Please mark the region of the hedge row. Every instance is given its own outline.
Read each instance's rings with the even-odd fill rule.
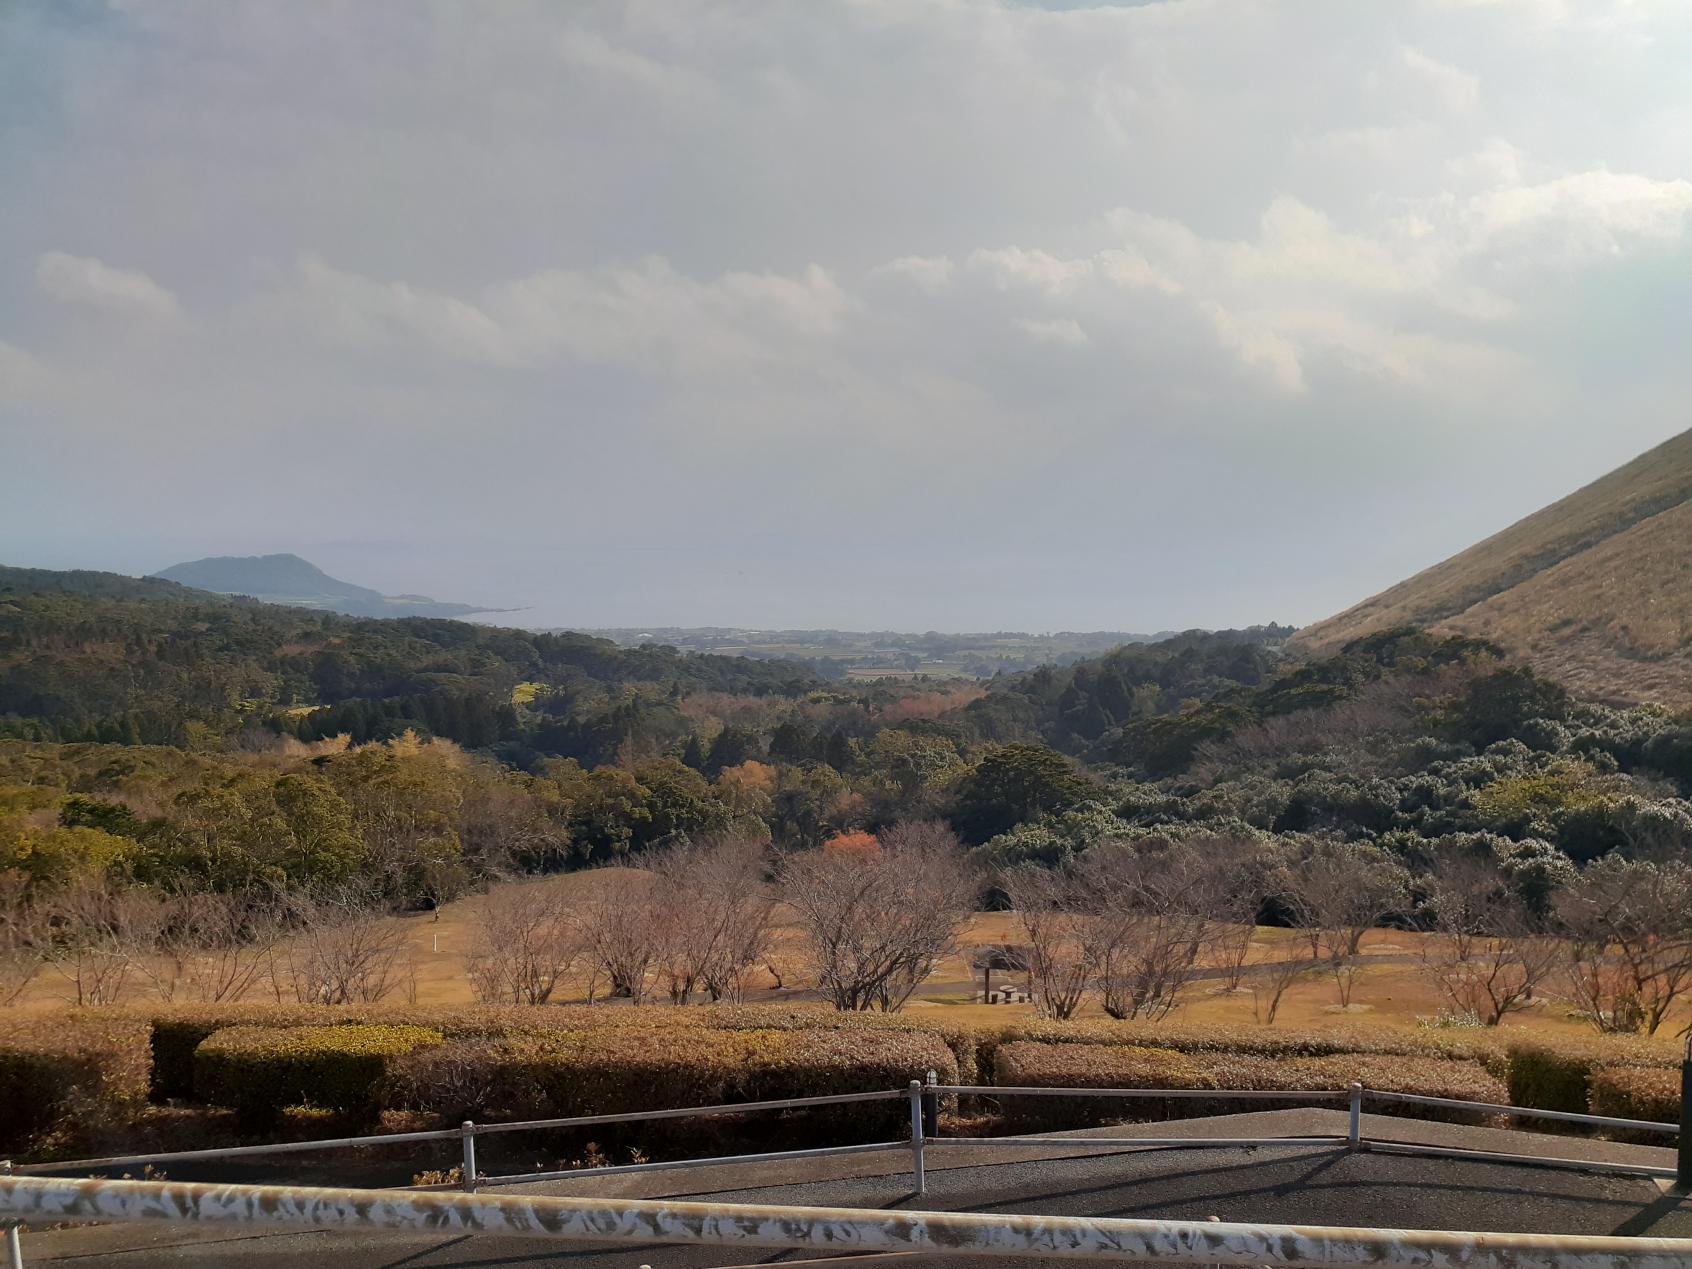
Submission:
[[[1481,1029],[1450,1031],[1334,1026],[1317,1031],[1271,1028],[1246,1028],[1186,1023],[1095,1020],[1060,1022],[1032,1020],[1002,1028],[998,1043],[1027,1041],[1047,1044],[1145,1046],[1191,1053],[1238,1053],[1269,1058],[1325,1056],[1343,1054],[1422,1057],[1478,1061],[1502,1076],[1506,1062],[1506,1045],[1496,1031]]]
[[[358,1119],[371,1119],[380,1108],[378,1095],[392,1061],[421,1048],[442,1044],[441,1032],[418,1027],[353,1025],[280,1028],[241,1025],[216,1032],[197,1046],[193,1058],[195,1095],[203,1102],[233,1108],[246,1128],[269,1128],[284,1108],[306,1104]]]
[[[0,1149],[39,1151],[96,1139],[103,1131],[125,1119],[144,1104],[148,1089],[149,1033],[144,1021],[98,1013],[49,1017],[0,1018]],[[57,1131],[66,1139],[56,1143],[42,1140]]]
[[[1278,1056],[1209,1050],[1186,1052],[1154,1047],[1014,1041],[999,1045],[995,1054],[995,1082],[1003,1086],[1249,1090],[1338,1090],[1356,1081],[1378,1090],[1497,1103],[1504,1100],[1504,1083],[1477,1060],[1436,1057],[1350,1053],[1315,1056]],[[1044,1097],[1004,1099],[1004,1112],[1019,1126],[1059,1127],[1132,1118],[1162,1119],[1287,1107],[1285,1102],[1234,1099],[1136,1099],[1132,1103],[1105,1099]]]
[[[959,1081],[978,1082],[977,1033],[971,1027],[901,1015],[840,1013],[830,1010],[785,1006],[735,1006],[706,1008],[508,1007],[326,1006],[240,1004],[223,1006],[176,1006],[137,1015],[151,1028],[153,1096],[158,1100],[191,1098],[195,1092],[194,1055],[198,1046],[215,1032],[237,1026],[289,1027],[343,1025],[422,1027],[438,1031],[448,1040],[587,1033],[739,1031],[816,1031],[854,1035],[884,1033],[938,1037],[949,1051]]]
[[[1589,1108],[1594,1114],[1664,1123],[1679,1123],[1681,1111],[1681,1072],[1673,1068],[1618,1067],[1603,1067],[1594,1073],[1590,1082]],[[1657,1134],[1640,1134],[1640,1139],[1653,1144],[1667,1144],[1666,1138]]]
[[[503,1008],[349,1007],[243,1004],[16,1018],[0,1026],[0,1138],[9,1149],[67,1149],[72,1134],[44,1135],[67,1124],[80,1128],[121,1121],[151,1094],[236,1108],[250,1125],[298,1102],[359,1119],[387,1110],[443,1120],[553,1117],[900,1086],[931,1067],[950,1083],[1153,1084],[1184,1088],[1273,1088],[1339,1086],[1357,1078],[1374,1087],[1576,1111],[1599,1107],[1627,1117],[1664,1118],[1663,1109],[1639,1110],[1662,1077],[1618,1073],[1672,1070],[1680,1055],[1668,1042],[1615,1037],[1545,1039],[1513,1033],[1337,1028],[1316,1032],[1178,1024],[1027,1022],[971,1029],[917,1010],[908,1015],[847,1015],[805,1006]],[[840,1111],[834,1118],[894,1127],[898,1102]]]
[[[1507,1048],[1507,1084],[1510,1103],[1521,1106],[1580,1113],[1590,1109],[1595,1074],[1602,1068],[1643,1069],[1679,1067],[1680,1055],[1676,1049],[1661,1041],[1639,1037],[1610,1036],[1582,1038],[1558,1038],[1555,1042],[1534,1038],[1514,1039]]]
[[[872,1091],[901,1087],[918,1072],[934,1068],[948,1084],[957,1080],[957,1063],[939,1037],[912,1031],[866,1029],[754,1030],[613,1027],[594,1032],[555,1031],[447,1039],[437,1030],[409,1026],[351,1024],[288,1028],[242,1025],[213,1032],[193,1053],[195,1091],[202,1101],[234,1109],[248,1128],[269,1128],[284,1107],[304,1105],[330,1110],[354,1121],[368,1121],[384,1110],[419,1112],[449,1125],[467,1118],[497,1121],[630,1113],[676,1107]],[[906,1106],[891,1100],[842,1109],[826,1118],[839,1125],[902,1125]]]
[[[457,1040],[396,1061],[384,1100],[391,1108],[424,1112],[450,1124],[466,1118],[499,1121],[626,1113],[678,1107],[874,1091],[903,1087],[918,1072],[935,1069],[944,1083],[957,1080],[956,1059],[938,1037],[917,1032],[792,1030],[649,1032],[617,1030],[508,1037],[490,1042]],[[819,1125],[896,1133],[908,1118],[906,1103],[889,1100],[837,1108],[810,1117]]]

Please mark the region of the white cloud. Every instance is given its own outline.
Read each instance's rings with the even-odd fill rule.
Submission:
[[[1470,111],[1478,104],[1480,93],[1480,81],[1477,77],[1447,63],[1440,61],[1413,47],[1406,47],[1401,50],[1402,62],[1421,92],[1431,95],[1445,110],[1458,113]]]
[[[1086,348],[1091,342],[1087,334],[1078,322],[1070,318],[1037,319],[1033,318],[1024,318],[1018,320],[1018,325],[1034,343],[1075,348]]]
[[[1692,213],[1692,182],[1684,179],[1661,180],[1635,173],[1590,170],[1568,174],[1539,184],[1502,187],[1475,197],[1462,212],[1462,219],[1470,226],[1478,248],[1497,249],[1506,247],[1544,263],[1577,266],[1640,247],[1658,246],[1683,239]]]
[[[404,282],[384,282],[332,267],[313,255],[303,257],[280,298],[280,306],[306,327],[353,349],[413,345],[462,361],[493,367],[529,367],[560,359],[652,370],[722,371],[750,363],[774,363],[798,342],[813,341],[834,334],[846,307],[845,296],[826,271],[813,265],[794,276],[730,271],[707,280],[685,277],[660,257],[588,271],[550,270],[487,286],[470,299]]]
[[[1044,249],[1006,248],[979,248],[968,255],[967,267],[986,275],[1000,290],[1023,285],[1053,295],[1058,295],[1072,288],[1089,276],[1092,270],[1092,261],[1059,258]]]
[[[56,250],[43,253],[36,263],[36,281],[43,292],[61,302],[90,306],[110,312],[163,320],[174,320],[181,315],[180,304],[174,294],[140,271],[114,267],[92,257],[80,257]]]
[[[873,272],[900,278],[921,291],[931,295],[938,294],[948,286],[957,270],[954,263],[948,256],[928,257],[911,255],[898,258],[877,267]]]

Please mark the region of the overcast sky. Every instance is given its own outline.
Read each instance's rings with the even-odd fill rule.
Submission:
[[[976,0],[792,0],[788,3],[38,2],[3,0],[0,25],[0,562],[142,573],[200,555],[294,551],[355,583],[529,610],[532,623],[1144,630],[1318,619],[1469,544],[1692,424],[1692,4],[1563,0],[1188,0],[1050,10]]]

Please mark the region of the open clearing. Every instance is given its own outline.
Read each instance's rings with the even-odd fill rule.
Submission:
[[[1368,932],[1361,947],[1364,966],[1356,982],[1351,1011],[1340,1012],[1332,979],[1318,971],[1286,992],[1275,1026],[1305,1030],[1341,1021],[1351,1025],[1416,1026],[1419,1019],[1438,1017],[1447,1003],[1420,968],[1418,954],[1427,936],[1412,931],[1381,929]],[[516,887],[555,887],[577,895],[600,883],[603,874],[590,870],[507,883],[431,912],[391,917],[406,931],[416,1003],[438,1005],[474,1003],[464,960],[484,905],[502,902]],[[988,1023],[1032,1015],[1029,1004],[980,1004],[981,974],[968,965],[969,951],[981,945],[1024,941],[1014,912],[977,912],[961,941],[960,952],[948,958],[906,1006],[910,1009],[945,1010],[949,1020]],[[768,971],[755,971],[746,999],[752,1003],[813,1002],[801,934],[778,908],[778,929],[770,963],[781,976],[780,989]],[[1256,1023],[1252,993],[1202,982],[1192,988],[1173,1017],[1188,1022],[1247,1025]],[[1573,1035],[1592,1034],[1588,1025],[1553,998],[1535,1008],[1509,1017],[1504,1026]],[[1259,926],[1253,937],[1251,963],[1260,964],[1303,955],[1301,931]],[[49,967],[35,982],[19,1006],[48,1009],[64,1006],[69,985]],[[585,1003],[590,982],[584,974],[568,980],[556,1003]],[[137,976],[128,1002],[149,998],[148,986]],[[1678,1029],[1692,1009],[1678,1009],[1664,1029]],[[994,985],[1025,982],[1021,975],[994,973]],[[393,998],[410,1000],[413,989],[407,985]],[[1081,1016],[1101,1016],[1096,1007],[1088,1007]]]

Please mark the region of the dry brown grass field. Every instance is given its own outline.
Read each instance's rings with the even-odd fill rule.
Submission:
[[[1326,1025],[1416,1027],[1418,1019],[1438,1017],[1445,1003],[1438,989],[1421,970],[1418,953],[1426,936],[1408,930],[1370,930],[1362,944],[1362,965],[1349,1011],[1338,1008],[1334,981],[1318,971],[1286,991],[1274,1026],[1287,1029],[1311,1029]],[[405,931],[412,979],[390,998],[435,1006],[474,1003],[465,963],[481,908],[504,901],[514,887],[545,886],[580,895],[602,882],[605,874],[589,871],[510,883],[447,905],[439,911],[387,918]],[[905,1007],[918,1011],[942,1011],[949,1020],[973,1023],[1008,1022],[1034,1014],[1029,1004],[980,1004],[980,973],[967,964],[971,950],[981,945],[1023,941],[1015,913],[977,912],[961,940],[959,951],[947,959]],[[746,999],[751,1003],[813,1002],[800,933],[778,908],[778,929],[770,960],[785,984],[778,990],[770,973],[755,971]],[[1250,989],[1230,991],[1205,980],[1192,987],[1171,1020],[1245,1026],[1257,1026]],[[1507,1018],[1503,1026],[1574,1036],[1591,1034],[1591,1028],[1554,998]],[[1259,926],[1253,936],[1250,963],[1261,964],[1297,955],[1304,936],[1295,930]],[[68,984],[49,966],[14,1008],[52,1011],[68,1007]],[[568,980],[556,1003],[585,1003],[589,984],[586,974]],[[135,1004],[152,998],[145,980],[137,974],[124,1003]],[[1669,1024],[1677,1030],[1692,1013],[1692,1004],[1678,1011]],[[999,973],[994,985],[1024,982],[1020,975]],[[247,999],[270,999],[270,987],[263,983]],[[1095,1006],[1083,1009],[1082,1016],[1102,1016]]]

